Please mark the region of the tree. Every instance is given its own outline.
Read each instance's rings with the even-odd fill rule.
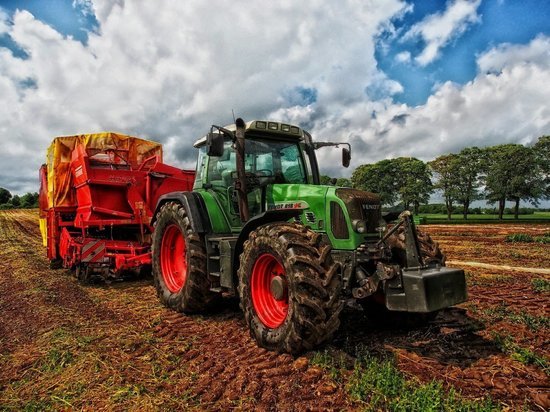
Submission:
[[[320,178],[320,184],[323,185],[334,185],[333,180],[334,179],[329,176],[325,175],[321,175]]]
[[[15,208],[16,208],[20,207],[21,203],[21,199],[18,195],[14,195],[10,201],[11,205]]]
[[[429,167],[436,173],[436,182],[433,188],[441,190],[442,193],[445,200],[445,206],[447,213],[447,217],[450,221],[453,210],[453,203],[458,197],[457,187],[458,185],[457,178],[458,180],[458,170],[460,166],[459,156],[455,154],[446,154],[448,155],[443,155],[428,163]]]
[[[532,202],[536,205],[538,201],[544,194],[544,176],[540,173],[540,169],[534,149],[517,144],[496,145],[487,149],[489,154],[486,181],[486,190],[488,199],[490,203],[494,203],[498,202],[499,219],[502,219],[506,200],[511,200],[515,202],[514,213],[517,220],[519,213],[519,206],[520,200],[528,200]]]
[[[394,159],[385,159],[374,164],[360,165],[353,173],[351,179],[352,185],[357,188],[371,192],[376,193],[380,196],[382,204],[387,205],[393,205],[400,200],[407,209],[413,204],[416,213],[420,203],[426,203],[432,190],[431,177],[431,173],[426,164],[418,159],[401,157]]]
[[[395,164],[392,160],[386,159],[373,164],[367,164],[357,167],[353,173],[351,179],[353,187],[378,194],[383,205],[394,205],[399,198],[397,185],[395,177],[398,172],[396,169]]]
[[[341,177],[343,178],[338,178],[336,182],[336,186],[345,187],[352,187],[352,184],[350,179]]]
[[[534,149],[532,148],[521,146],[514,155],[515,161],[515,174],[510,183],[508,199],[515,202],[514,211],[515,220],[519,218],[519,208],[520,200],[524,200],[529,201],[538,207],[539,199],[545,197],[545,181],[542,171],[542,166]]]
[[[536,161],[541,175],[542,181],[542,197],[550,200],[550,136],[541,136],[536,143],[533,148]]]
[[[10,202],[8,201],[12,198],[12,194],[7,189],[0,187],[0,204],[4,204]]]
[[[431,180],[431,172],[427,164],[420,160],[415,158],[409,158],[401,157],[393,160],[398,164],[396,168],[398,172],[396,176],[398,191],[402,202],[407,210],[412,205],[414,209],[414,213],[418,215],[418,210],[420,203],[428,203],[430,195],[433,191],[433,186]]]
[[[39,196],[37,192],[33,192],[35,193],[28,193],[24,194],[21,198],[21,207],[24,208],[33,208],[38,207],[38,198]]]
[[[466,220],[471,202],[482,198],[478,190],[481,185],[480,177],[485,163],[485,151],[476,147],[463,149],[458,155],[458,166],[457,164],[455,183],[456,198],[459,203],[463,205],[463,216]]]

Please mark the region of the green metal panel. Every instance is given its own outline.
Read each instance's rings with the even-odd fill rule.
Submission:
[[[268,188],[266,200],[268,209],[275,207],[289,207],[293,203],[304,202],[300,207],[304,207],[301,217],[301,220],[304,225],[310,226],[313,230],[327,234],[334,249],[348,250],[352,250],[365,241],[366,235],[357,233],[352,230],[350,221],[346,206],[341,199],[335,195],[336,187],[332,186],[295,184],[278,184]],[[336,201],[342,208],[344,212],[349,230],[350,236],[348,239],[336,239],[331,231],[330,218],[330,201]]]
[[[345,250],[353,250],[367,239],[368,234],[360,234],[353,231],[345,203],[335,195],[335,186],[295,184],[276,184],[266,187],[266,200],[265,209],[298,208],[302,209],[300,219],[303,224],[310,227],[314,230],[322,233],[326,233],[334,249]],[[214,189],[195,189],[204,199],[211,222],[214,233],[238,233],[242,226],[238,216],[228,196]],[[331,231],[330,216],[330,201],[338,202],[344,212],[350,236],[348,239],[336,239]],[[250,196],[251,205],[259,201],[259,196]],[[258,204],[257,211],[261,210]]]
[[[213,196],[212,192],[203,189],[194,190],[201,195],[205,202],[206,208],[209,216],[212,229],[213,233],[230,233],[231,229],[229,225],[229,219],[224,210],[220,205],[217,196]]]

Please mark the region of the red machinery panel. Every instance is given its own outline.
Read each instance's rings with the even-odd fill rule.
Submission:
[[[74,136],[74,141],[66,137],[55,139],[48,153],[48,164],[41,167],[40,211],[42,232],[48,248],[48,257],[52,260],[61,259],[65,267],[75,267],[85,265],[100,265],[115,273],[127,269],[137,269],[143,265],[150,264],[150,235],[152,228],[150,224],[158,199],[164,194],[175,191],[191,191],[194,180],[194,172],[180,169],[163,164],[160,145],[140,139],[116,134],[102,133],[103,134]],[[140,153],[139,147],[146,147]]]

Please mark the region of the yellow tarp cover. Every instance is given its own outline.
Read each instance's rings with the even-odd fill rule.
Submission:
[[[71,153],[77,144],[83,144],[87,150],[91,149],[95,151],[111,149],[126,150],[128,154],[128,163],[134,168],[151,156],[158,155],[162,162],[162,144],[139,138],[111,132],[78,135],[72,136],[56,137],[47,150],[48,196],[48,207],[76,206],[75,192],[71,188],[71,173],[70,169]]]

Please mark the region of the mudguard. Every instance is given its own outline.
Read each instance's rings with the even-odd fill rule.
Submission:
[[[234,274],[236,274],[239,266],[239,257],[243,250],[244,243],[252,231],[265,224],[275,222],[284,222],[297,217],[304,211],[301,209],[283,209],[281,210],[268,210],[250,219],[243,227],[239,235],[233,254],[234,270]]]
[[[169,201],[176,201],[182,204],[189,212],[189,218],[194,232],[202,234],[206,234],[211,232],[211,226],[204,201],[198,193],[192,192],[180,192],[172,192],[162,195],[157,202],[152,222],[153,225],[160,208]]]

